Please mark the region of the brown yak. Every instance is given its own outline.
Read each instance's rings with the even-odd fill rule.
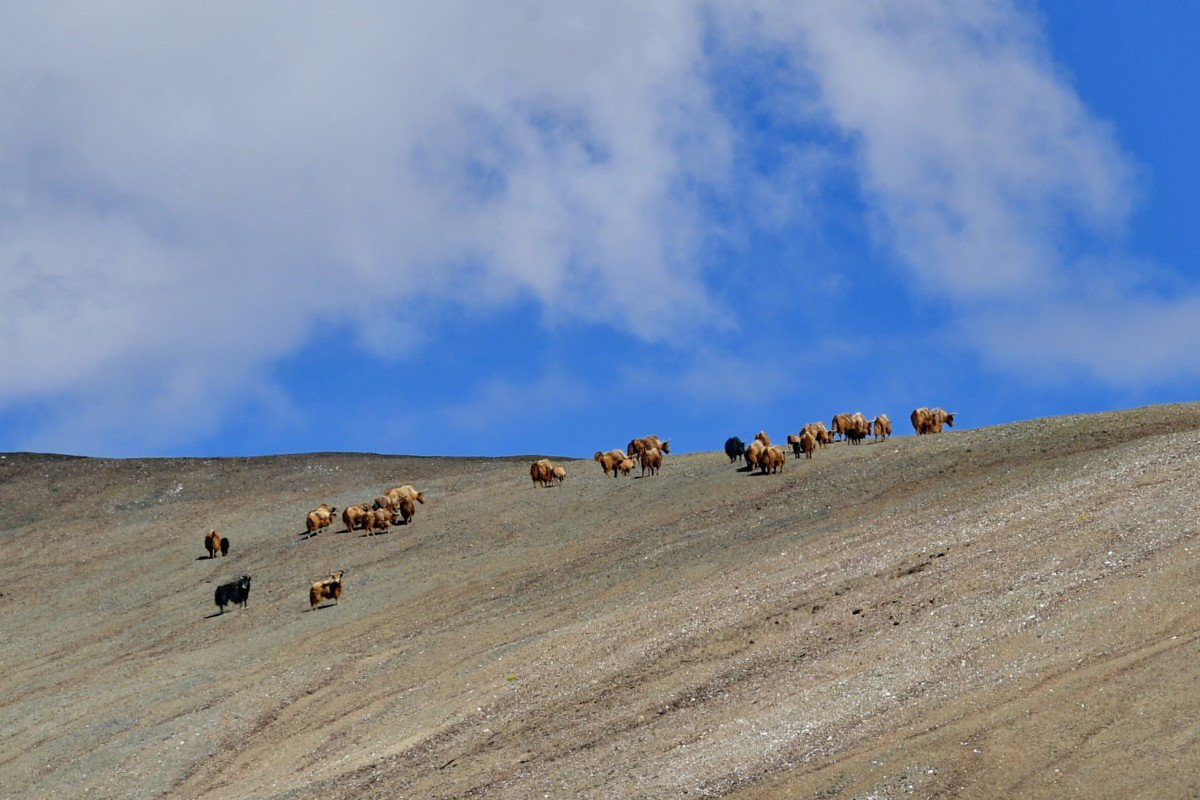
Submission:
[[[315,535],[319,529],[332,524],[336,508],[322,503],[318,508],[308,514],[306,518],[306,524],[307,530],[310,535]]]
[[[921,407],[913,411],[910,418],[917,435],[921,435],[941,432],[943,423],[953,428],[955,413],[948,413],[939,407],[932,410],[926,407]]]
[[[394,517],[394,510],[384,507],[372,511],[363,516],[362,521],[365,534],[369,536],[374,535],[376,531],[386,531],[390,526]]]
[[[744,456],[748,467],[752,470],[758,466],[760,458],[766,448],[762,441],[757,438],[748,445]]]
[[[559,484],[563,483],[567,475],[565,468],[561,466],[554,466],[552,472],[553,479]]]
[[[630,458],[625,458],[616,466],[623,476],[628,476],[636,465],[636,462]]]
[[[387,490],[387,494],[397,501],[401,498],[406,497],[415,502],[424,504],[424,493],[416,490],[412,485],[404,485]]]
[[[343,588],[343,578],[344,570],[338,570],[330,575],[328,579],[316,582],[310,587],[310,610],[315,610],[323,599],[333,599],[336,604],[340,605],[340,599]]]
[[[398,512],[402,520],[403,524],[407,525],[411,523],[415,517],[415,505],[411,498],[404,497],[400,500]]]
[[[861,412],[856,412],[850,416],[849,423],[843,431],[845,438],[853,444],[858,444],[870,434],[870,424]]]
[[[531,464],[530,471],[532,481],[536,484],[540,484],[544,487],[549,486],[553,478],[553,464],[547,459],[539,459]]]
[[[887,414],[881,414],[874,419],[873,426],[873,432],[875,441],[885,440],[892,434],[892,428],[890,420]]]
[[[657,474],[662,464],[662,452],[656,447],[649,447],[643,451],[640,458],[641,464],[641,475],[644,477],[648,469],[652,475]]]
[[[832,443],[833,438],[826,427],[823,422],[819,421],[805,425],[802,433],[810,433],[816,441],[819,447],[824,447],[828,444]]]
[[[653,435],[631,440],[626,451],[626,456],[640,458],[643,451],[650,448],[654,448],[659,449],[661,454],[669,454],[669,442],[661,440],[657,435]]]
[[[616,477],[618,466],[626,457],[625,453],[618,451],[616,456],[613,452],[604,453],[597,450],[594,456],[594,460],[600,463],[606,476],[611,473],[612,477]]]
[[[364,524],[364,516],[372,512],[371,505],[363,504],[353,505],[345,508],[343,512],[342,518],[348,532],[352,531],[356,528]]]
[[[805,431],[800,440],[800,447],[807,459],[811,459],[817,447],[817,440],[811,432]]]
[[[778,445],[765,448],[758,460],[758,465],[763,474],[772,473],[776,473],[782,470],[786,460],[786,453],[784,447]]]
[[[215,530],[211,530],[205,537],[205,546],[209,554],[209,558],[215,558],[216,553],[220,551],[223,556],[227,555],[229,548],[229,542],[227,538],[223,538]]]

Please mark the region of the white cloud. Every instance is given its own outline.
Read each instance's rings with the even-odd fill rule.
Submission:
[[[1064,265],[1057,243],[1065,225],[1074,222],[1103,227],[1121,222],[1128,210],[1128,169],[1107,128],[1089,113],[1051,61],[1033,21],[1006,2],[920,0],[904,3],[782,3],[766,11],[760,23],[764,38],[778,42],[813,77],[820,104],[857,147],[862,185],[881,221],[881,237],[893,244],[929,290],[956,300],[984,299],[1060,282]]]
[[[652,340],[692,328],[710,303],[695,264],[703,231],[689,186],[724,179],[729,161],[729,126],[712,108],[702,66],[703,20],[692,3],[587,7],[532,3],[520,6],[443,3],[425,7],[364,3],[317,10],[282,5],[108,4],[7,5],[0,9],[0,142],[0,300],[8,310],[0,338],[0,359],[17,378],[0,385],[0,404],[57,393],[87,395],[121,418],[122,382],[135,375],[147,392],[166,398],[197,369],[216,367],[196,389],[217,403],[237,393],[219,386],[288,353],[331,321],[362,326],[360,340],[374,352],[405,352],[406,343],[384,341],[414,327],[402,304],[442,299],[484,307],[535,297],[547,318],[603,320]]]
[[[830,123],[853,141],[863,188],[880,230],[931,293],[970,313],[980,304],[1037,288],[1058,299],[1074,276],[1059,247],[1065,230],[1118,225],[1127,213],[1129,170],[1105,126],[1092,117],[1050,59],[1034,20],[1005,2],[797,3],[762,0],[736,12],[681,1],[649,4],[339,4],[335,9],[266,4],[6,4],[0,10],[0,291],[0,362],[8,365],[0,405],[50,396],[81,398],[89,411],[60,419],[63,432],[85,423],[99,441],[118,439],[132,416],[154,415],[160,441],[188,441],[187,426],[210,427],[268,365],[332,324],[358,327],[360,341],[373,352],[405,354],[407,336],[440,301],[484,309],[534,297],[546,320],[598,320],[650,340],[676,339],[718,320],[701,269],[707,235],[725,221],[708,217],[696,194],[749,186],[764,210],[788,208],[777,176],[745,181],[735,120],[726,119],[713,101],[711,47],[772,49],[785,55],[784,96],[798,121]],[[829,172],[829,153],[800,146],[786,162],[790,180],[807,196]]]

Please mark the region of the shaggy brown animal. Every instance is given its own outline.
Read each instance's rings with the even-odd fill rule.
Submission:
[[[398,507],[399,499],[391,494],[385,494],[375,498],[371,506],[372,510],[379,510],[383,509],[394,513]]]
[[[853,444],[858,444],[870,434],[871,423],[865,417],[861,412],[856,412],[850,416],[849,423],[843,432],[846,439]]]
[[[816,438],[811,432],[805,431],[800,438],[800,448],[807,459],[811,459],[818,445]]]
[[[554,466],[552,472],[553,479],[559,484],[563,483],[567,475],[565,468],[561,466]]]
[[[656,475],[662,464],[662,452],[656,447],[650,447],[643,451],[640,459],[641,463],[641,475],[644,477],[648,469],[652,475]]]
[[[318,508],[308,514],[306,518],[306,525],[309,535],[315,535],[319,529],[332,524],[336,508],[322,503]]]
[[[374,535],[376,531],[382,532],[388,530],[394,518],[394,510],[387,508],[379,508],[367,513],[362,519],[364,532],[368,535]]]
[[[747,446],[744,456],[747,465],[752,470],[758,466],[760,458],[766,447],[760,439],[757,438]]]
[[[921,435],[941,432],[943,424],[953,427],[955,414],[946,412],[939,407],[932,410],[926,407],[921,407],[913,411],[910,418],[917,435]]]
[[[766,432],[761,430],[755,435],[755,440],[760,442],[766,447],[771,447],[771,440],[768,434],[764,433]]]
[[[310,610],[315,610],[323,599],[333,599],[336,604],[340,605],[340,599],[343,588],[343,578],[344,570],[339,570],[331,574],[329,578],[315,583],[310,588]]]
[[[618,466],[627,456],[618,450],[616,455],[612,452],[605,453],[597,451],[594,456],[594,460],[600,463],[606,476],[610,475],[616,478]]]
[[[887,414],[881,414],[874,419],[873,424],[873,433],[875,441],[885,440],[892,434],[892,428],[890,420]]]
[[[844,437],[851,424],[851,419],[852,415],[847,413],[834,415],[831,422],[830,429],[834,437],[841,435]]]
[[[398,508],[398,513],[402,519],[404,525],[408,525],[415,517],[415,505],[412,499],[406,497],[401,499]],[[393,517],[393,524],[396,522]]]
[[[363,504],[353,505],[345,508],[343,512],[342,518],[348,532],[355,530],[355,528],[363,525],[365,516],[373,511],[369,504]]]
[[[833,437],[826,427],[823,422],[818,421],[806,425],[801,433],[810,433],[816,441],[819,447],[823,447],[833,442]]]
[[[535,484],[539,484],[544,487],[550,485],[553,479],[553,464],[547,459],[540,459],[532,463],[530,469],[531,479]]]
[[[389,490],[385,493],[397,501],[402,498],[406,497],[414,502],[424,504],[424,496],[423,492],[417,490],[411,485],[403,485]]]
[[[636,465],[636,462],[630,458],[625,458],[616,466],[623,476],[628,476]]]
[[[783,446],[772,446],[764,449],[763,453],[758,460],[759,467],[763,474],[772,473],[776,473],[782,470],[786,460],[786,452]]]
[[[657,435],[652,435],[646,437],[638,438],[630,441],[625,454],[630,457],[640,458],[643,452],[648,449],[653,448],[658,449],[661,454],[670,454],[669,442],[661,440]]]
[[[214,530],[210,530],[205,539],[205,546],[208,552],[210,559],[214,557],[219,550],[223,556],[227,555],[229,548],[229,542],[227,538],[223,538]]]

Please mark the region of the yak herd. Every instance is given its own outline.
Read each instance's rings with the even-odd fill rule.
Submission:
[[[806,424],[799,433],[787,435],[787,444],[795,457],[811,459],[817,450],[835,442],[840,435],[847,443],[858,444],[871,435],[875,441],[886,440],[892,433],[891,421],[885,413],[870,421],[860,412],[835,414],[828,429],[821,421]],[[362,528],[368,537],[383,532],[393,525],[413,523],[418,503],[425,504],[424,494],[409,484],[389,489],[369,503],[361,503],[344,508],[342,518],[347,533]],[[592,459],[600,464],[606,477],[629,476],[639,464],[642,476],[657,474],[670,450],[669,442],[655,435],[632,439],[624,450],[597,451]],[[733,464],[742,460],[749,470],[759,469],[763,474],[779,473],[786,463],[787,447],[772,444],[769,434],[761,430],[748,445],[736,436],[725,441],[725,453]],[[940,433],[945,425],[953,428],[955,415],[938,408],[923,407],[913,410],[910,420],[917,435]],[[218,586],[213,600],[223,614],[227,604],[247,606],[251,576],[244,573],[238,580]],[[310,610],[315,610],[323,600],[332,599],[338,605],[342,594],[344,570],[338,570],[325,579],[312,584],[309,594]],[[542,457],[531,464],[530,475],[535,486],[547,487],[562,484],[567,476],[566,469]],[[305,516],[306,536],[316,536],[320,530],[333,524],[337,508],[323,503]],[[211,529],[203,541],[210,560],[219,552],[224,556],[228,554],[230,541]]]
[[[343,510],[342,518],[347,533],[361,528],[369,536],[386,531],[391,525],[411,523],[416,515],[416,503],[425,504],[425,494],[409,484],[389,489],[369,503],[355,504]],[[222,614],[229,603],[246,607],[250,586],[251,576],[245,573],[236,581],[220,585],[215,591],[214,601]],[[310,589],[310,610],[316,608],[323,599],[331,599],[339,605],[342,592],[344,570],[337,570],[327,579],[314,583]],[[310,537],[317,535],[320,530],[333,524],[337,508],[323,503],[305,516],[306,535]],[[223,556],[228,554],[229,540],[212,530],[205,536],[204,543],[211,560],[219,550]]]

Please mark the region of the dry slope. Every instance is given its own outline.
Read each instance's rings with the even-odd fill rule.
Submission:
[[[3,549],[0,795],[73,798],[712,797],[1190,797],[1200,790],[1198,547],[1200,405],[1182,405],[1046,420],[852,447],[839,444],[767,478],[734,470],[720,453],[669,456],[658,478],[606,480],[593,462],[566,462],[571,475],[561,488],[533,488],[525,459],[430,459],[334,454],[247,459],[110,461],[21,454],[0,457],[0,545]],[[341,509],[398,482],[414,482],[429,495],[413,524],[370,539],[335,526],[303,538],[303,513],[325,500]],[[245,572],[255,576],[248,608],[213,617],[212,588]],[[307,612],[307,585],[342,567],[348,584],[341,605]],[[232,540],[229,558],[200,558],[209,527]]]

